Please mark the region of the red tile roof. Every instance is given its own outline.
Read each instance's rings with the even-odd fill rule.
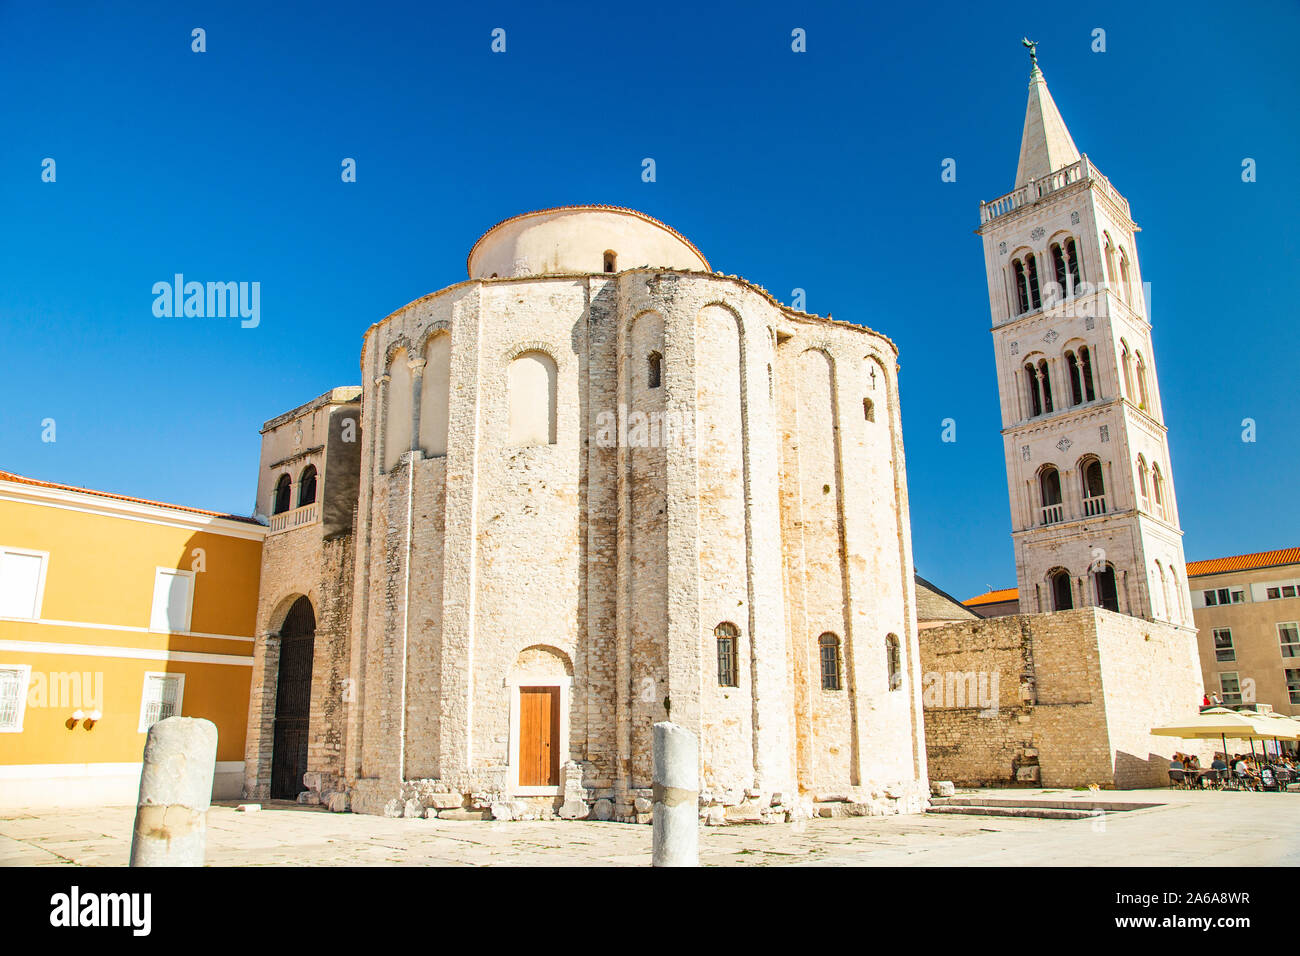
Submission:
[[[1300,563],[1300,547],[1281,549],[1191,562],[1187,563],[1187,575],[1198,576],[1233,571],[1237,571]]]
[[[1018,600],[1018,588],[1009,588],[992,590],[963,602],[964,606],[971,607]]]
[[[1191,577],[1293,564],[1300,564],[1300,547],[1282,549],[1189,562],[1186,567],[1187,575]],[[964,606],[972,607],[1018,600],[1018,588],[1012,588],[992,590],[963,602]]]
[[[255,524],[261,524],[256,518],[234,515],[135,497],[43,481],[0,470],[0,481],[8,481],[33,486],[92,495],[121,501],[148,505],[176,510],[196,514]]]

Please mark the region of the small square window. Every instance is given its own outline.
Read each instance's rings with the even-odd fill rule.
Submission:
[[[188,633],[191,626],[194,572],[164,568],[156,568],[150,626],[150,630],[157,633]]]
[[[17,733],[22,731],[31,669],[29,665],[0,665],[0,733]]]
[[[145,673],[138,732],[145,733],[156,722],[182,713],[184,674],[151,672]]]
[[[0,548],[0,618],[39,619],[42,603],[48,553],[22,549]]]

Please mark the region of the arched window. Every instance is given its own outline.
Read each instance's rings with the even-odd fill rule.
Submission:
[[[297,507],[303,507],[316,501],[317,491],[317,468],[313,465],[308,465],[300,475]]]
[[[1050,249],[1055,280],[1059,290],[1058,295],[1062,298],[1067,297],[1069,288],[1065,258],[1064,253],[1060,244],[1053,244]]]
[[[280,475],[275,487],[272,514],[280,514],[289,511],[291,507],[292,479],[288,473]]]
[[[662,377],[662,355],[656,351],[650,353],[647,359],[648,371],[647,382],[648,388],[655,389],[661,387]]]
[[[554,360],[546,353],[534,350],[522,353],[511,362],[508,372],[509,412],[509,445],[517,446],[555,444],[557,440],[556,409],[556,390],[557,368]]]
[[[1091,403],[1095,398],[1095,392],[1090,351],[1087,346],[1081,346],[1079,350],[1079,358],[1082,374],[1085,400]]]
[[[1136,355],[1136,369],[1139,398],[1139,407],[1145,410],[1148,408],[1148,394],[1146,376],[1146,367],[1142,356],[1139,351]]]
[[[1015,280],[1017,296],[1017,314],[1023,314],[1029,311],[1029,297],[1026,277],[1023,263],[1018,259],[1013,262],[1013,269]]]
[[[1061,611],[1073,609],[1072,583],[1069,573],[1064,569],[1059,568],[1050,572],[1049,576],[1054,610]]]
[[[731,622],[724,622],[715,627],[717,651],[718,685],[726,687],[739,687],[738,657],[739,629]]]
[[[1027,254],[1025,259],[1031,305],[1034,310],[1041,308],[1041,299],[1036,259],[1033,254]]]
[[[1080,269],[1080,265],[1075,242],[1072,238],[1066,241],[1065,250],[1070,277],[1072,281],[1069,294],[1073,295],[1077,290],[1081,282]]]
[[[1038,365],[1040,382],[1042,393],[1042,400],[1044,411],[1048,414],[1053,412],[1053,403],[1052,390],[1048,362],[1044,359],[1039,361]]]
[[[864,417],[867,422],[875,422],[874,411],[874,404],[870,398],[864,398],[863,401]]]
[[[1043,524],[1049,524],[1062,521],[1064,516],[1059,472],[1054,466],[1048,465],[1043,468],[1039,475],[1040,491],[1042,506],[1041,511]]]
[[[1033,364],[1027,363],[1024,367],[1024,384],[1030,392],[1030,419],[1043,414],[1043,398],[1039,392],[1039,373]]]
[[[1155,507],[1158,513],[1163,516],[1164,512],[1164,501],[1162,476],[1158,464],[1152,463],[1152,489]]]
[[[1112,611],[1119,611],[1118,596],[1114,567],[1107,562],[1104,569],[1093,572],[1094,588],[1097,606]]]
[[[1138,481],[1139,492],[1144,504],[1148,496],[1147,463],[1143,455],[1139,453],[1137,461]]]
[[[616,253],[611,250],[606,250],[603,255],[603,271],[606,273],[613,273],[617,271],[616,265],[617,257]]]
[[[1083,387],[1081,377],[1080,363],[1073,351],[1066,351],[1066,359],[1069,377],[1071,404],[1076,406],[1083,403]]]
[[[1108,233],[1104,233],[1104,255],[1107,280],[1108,284],[1113,288],[1116,282],[1116,272],[1114,250]]]
[[[889,687],[890,692],[902,688],[902,671],[900,646],[898,637],[892,633],[886,636],[887,668]]]
[[[841,689],[841,678],[840,641],[838,637],[831,633],[824,633],[818,638],[821,669],[821,685],[823,690],[837,691]]]
[[[1083,466],[1082,473],[1085,516],[1092,516],[1105,513],[1106,509],[1104,493],[1104,483],[1102,465],[1098,459],[1092,458]]]
[[[1128,260],[1124,250],[1120,247],[1119,254],[1120,290],[1125,301],[1131,304],[1132,300]]]

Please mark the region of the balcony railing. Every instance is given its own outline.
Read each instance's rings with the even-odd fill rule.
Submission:
[[[314,502],[292,510],[270,516],[270,533],[276,533],[289,530],[315,522],[318,515],[318,504]]]
[[[1127,217],[1129,213],[1129,205],[1084,154],[1077,162],[1037,180],[1033,180],[1009,193],[988,202],[981,202],[981,224],[985,223],[1015,210],[1034,203],[1073,183],[1087,179],[1097,184],[1100,190],[1121,208]]]
[[[1089,517],[1104,514],[1106,510],[1105,494],[1083,498],[1084,512],[1085,516]]]
[[[1041,510],[1043,524],[1049,524],[1061,522],[1064,517],[1064,513],[1063,504],[1057,504],[1043,506]]]

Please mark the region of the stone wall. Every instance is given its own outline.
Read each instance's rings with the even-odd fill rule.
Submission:
[[[649,814],[651,725],[667,716],[701,735],[702,815],[711,822],[787,819],[816,812],[915,812],[928,796],[920,724],[920,663],[893,346],[871,330],[786,310],[744,280],[708,274],[636,270],[612,275],[503,279],[461,284],[413,303],[369,330],[363,351],[362,448],[354,571],[303,553],[300,567],[270,563],[263,590],[285,591],[295,577],[352,575],[350,648],[339,658],[356,688],[340,739],[324,731],[312,769],[341,766],[355,811],[406,815],[588,816],[645,822]],[[516,779],[517,688],[524,679],[562,686],[562,781],[553,792],[525,792]],[[511,361],[524,352],[543,352],[555,362],[555,442],[517,446],[510,444]],[[416,382],[391,408],[386,399],[402,368],[417,368],[433,336],[449,335],[449,376],[424,378],[423,387],[446,389],[447,455],[403,451],[423,409],[442,406]],[[736,686],[719,687],[716,627],[726,621],[740,632]],[[824,632],[841,641],[841,686],[823,690],[817,642]],[[901,672],[890,685],[886,636],[899,639]],[[561,662],[562,678],[538,672],[539,654]],[[650,354],[662,357],[660,384],[649,381]]]
[[[932,778],[973,786],[1038,785],[1052,787],[1140,787],[1166,784],[1168,760],[1174,751],[1208,754],[1212,746],[1149,734],[1149,729],[1194,715],[1202,693],[1195,655],[1195,635],[1185,629],[1093,608],[1058,613],[1007,616],[976,622],[958,622],[923,631],[920,648],[926,675],[925,734]]]

